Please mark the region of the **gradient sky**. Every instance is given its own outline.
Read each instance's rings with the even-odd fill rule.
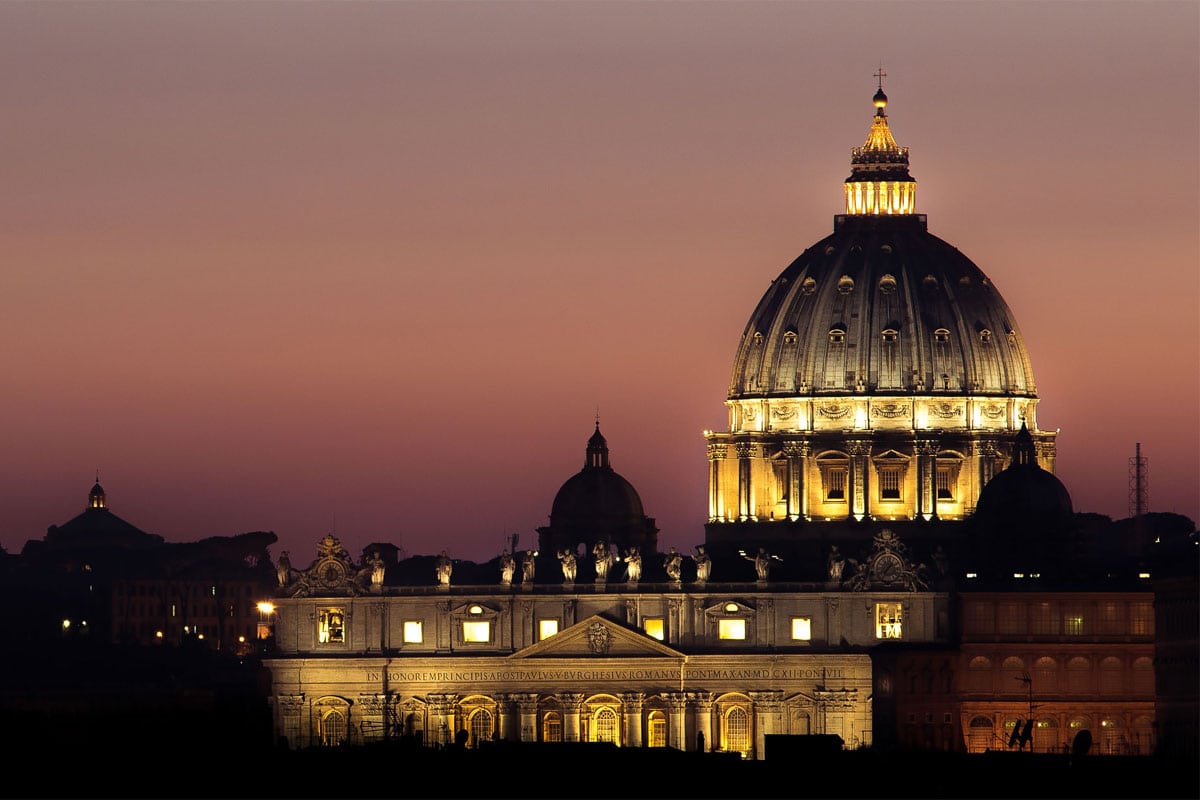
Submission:
[[[707,466],[702,429],[728,429],[724,402],[737,341],[761,293],[796,255],[831,231],[851,153],[868,132],[875,71],[882,62],[893,134],[907,147],[931,232],[957,246],[989,275],[1014,312],[1033,357],[1042,429],[1060,428],[1058,471],[1079,510],[1127,516],[1130,460],[1139,441],[1149,464],[1149,508],[1200,518],[1200,146],[1200,5],[1195,2],[1040,2],[24,3],[0,3],[1,192],[0,345],[5,374],[0,399],[0,543],[11,552],[82,511],[97,468],[115,514],[174,542],[267,529],[302,563],[330,531],[356,556],[371,541],[481,561],[497,555],[510,532],[530,547],[561,483],[581,468],[597,408],[615,468],[636,486],[666,548],[703,542]]]

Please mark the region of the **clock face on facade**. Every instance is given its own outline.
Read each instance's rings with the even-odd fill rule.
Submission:
[[[903,570],[903,566],[900,559],[896,555],[889,553],[885,553],[877,558],[875,562],[873,571],[875,580],[885,583],[891,583],[899,580]]]
[[[346,568],[339,562],[335,561],[331,561],[319,569],[320,580],[327,586],[335,586],[340,584],[345,580]]]

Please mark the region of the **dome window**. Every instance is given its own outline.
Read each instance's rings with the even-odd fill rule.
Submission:
[[[890,274],[886,274],[879,280],[879,291],[885,294],[890,294],[895,292],[896,288],[896,279]]]
[[[934,340],[938,343],[948,343],[950,334],[949,330],[944,328],[939,328],[934,331]]]
[[[825,255],[832,255],[835,251],[836,248],[832,245],[830,245],[825,248]]]
[[[932,290],[937,289],[939,284],[937,278],[931,274],[924,276],[923,283],[926,289]]]
[[[990,343],[992,334],[990,330],[985,328],[979,332],[981,344],[986,344]]]
[[[753,345],[756,347],[761,347],[765,338],[761,332],[756,332],[753,336]]]
[[[797,341],[797,333],[793,330],[788,330],[784,332],[783,340],[785,345],[792,346],[796,345]]]
[[[882,331],[882,343],[893,343],[897,341],[898,337],[898,331],[892,328],[888,328]]]
[[[889,244],[883,244],[881,247],[881,251],[886,254],[889,254],[893,252],[893,247]]]
[[[854,291],[854,280],[848,276],[842,276],[838,283],[838,291],[840,294],[847,295]]]
[[[811,276],[804,279],[801,285],[801,292],[805,295],[810,295],[815,292],[816,282]]]
[[[844,343],[846,330],[836,327],[829,330],[829,340],[831,344],[840,344]]]

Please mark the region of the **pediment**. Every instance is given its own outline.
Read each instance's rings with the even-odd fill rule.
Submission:
[[[575,624],[546,639],[512,654],[509,658],[539,658],[546,657],[567,658],[590,657],[665,657],[684,658],[683,654],[640,631],[633,630],[598,615],[594,615]]]

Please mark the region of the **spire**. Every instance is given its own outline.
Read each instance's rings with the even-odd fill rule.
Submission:
[[[597,415],[594,432],[587,442],[585,468],[609,468],[609,452],[606,440],[599,430],[599,420]]]
[[[915,213],[915,196],[916,182],[908,172],[908,148],[899,146],[891,133],[886,112],[888,99],[882,88],[882,80],[887,74],[881,68],[875,74],[878,80],[878,89],[873,98],[875,113],[870,130],[863,146],[852,149],[852,175],[845,180],[846,213],[854,215],[894,215]]]
[[[1021,426],[1013,441],[1012,460],[1012,466],[1025,465],[1038,466],[1035,444],[1033,438],[1023,418]]]

